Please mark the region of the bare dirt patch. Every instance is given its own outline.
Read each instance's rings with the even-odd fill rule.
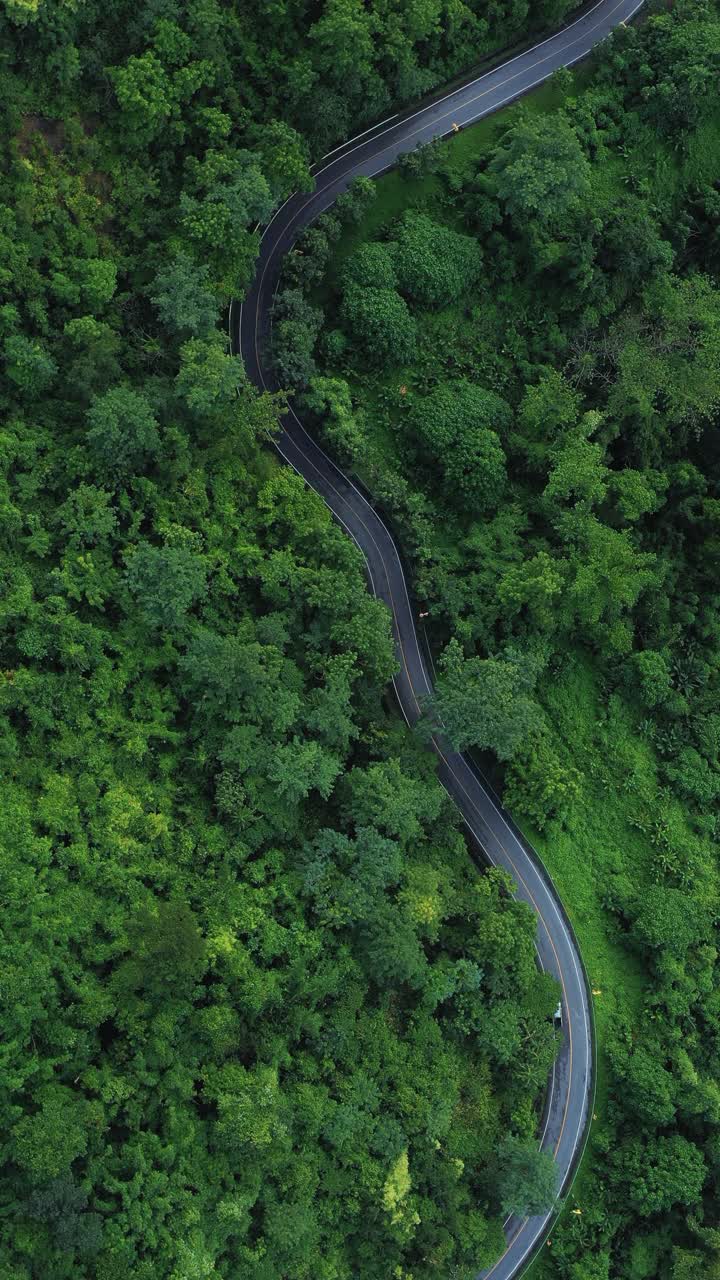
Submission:
[[[57,154],[62,150],[65,144],[65,127],[62,121],[49,118],[34,114],[30,114],[23,117],[21,126],[18,135],[18,146],[21,154],[26,155],[29,151],[34,140],[39,134],[50,149]]]

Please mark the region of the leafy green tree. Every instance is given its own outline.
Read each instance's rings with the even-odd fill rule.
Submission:
[[[404,214],[393,233],[393,261],[400,291],[421,305],[435,307],[446,305],[459,297],[476,283],[482,271],[482,254],[479,244],[468,236],[458,233],[434,221],[426,214],[409,211]]]
[[[206,594],[207,567],[202,556],[183,545],[156,547],[147,542],[140,542],[128,560],[127,579],[129,588],[138,601],[143,615],[153,627],[175,629],[185,620],[188,610]]]
[[[622,518],[629,521],[637,521],[647,514],[652,514],[662,506],[667,485],[667,479],[664,474],[626,468],[610,476],[610,483]]]
[[[655,572],[656,561],[654,555],[637,551],[625,532],[609,528],[592,517],[577,524],[566,523],[564,527],[573,534],[577,531],[578,554],[573,559],[573,574],[568,593],[568,604],[574,609],[581,624],[597,627],[597,634],[601,634],[598,624],[605,621],[609,626],[636,603],[641,593],[658,581]],[[617,634],[617,644],[626,651],[631,637],[621,629]],[[608,643],[613,644],[611,631],[607,633]]]
[[[413,432],[424,444],[427,455],[443,470],[446,489],[458,502],[466,501],[474,512],[483,513],[497,507],[506,486],[505,459],[499,436],[509,424],[511,413],[508,405],[496,394],[465,381],[455,381],[441,384],[414,405],[410,421]]]
[[[561,447],[553,451],[551,471],[543,495],[544,500],[551,511],[563,501],[572,502],[575,510],[589,511],[602,503],[607,491],[608,471],[603,459],[604,451],[601,445],[586,438],[586,431],[595,427],[595,420],[568,436]]]
[[[616,328],[608,351],[615,379],[608,401],[610,411],[619,421],[634,423],[633,451],[645,468],[660,459],[660,443],[668,427],[685,432],[706,422],[720,399],[720,376],[718,372],[719,329],[717,319],[720,303],[718,292],[707,278],[697,275],[683,281],[670,276],[660,277],[648,287],[645,297],[646,309],[643,318],[631,315]]]
[[[639,1045],[629,1054],[620,1046],[614,1046],[612,1051],[613,1065],[622,1083],[623,1100],[644,1123],[655,1127],[668,1126],[676,1116],[677,1096],[676,1084],[671,1073],[663,1063],[660,1044],[646,1046]]]
[[[673,1267],[671,1275],[672,1280],[717,1280],[720,1275],[720,1260],[717,1256],[709,1255],[704,1252],[677,1247],[673,1251]]]
[[[37,19],[40,4],[40,0],[8,0],[6,7],[8,15],[13,22],[21,27]]]
[[[574,215],[580,211],[590,192],[590,167],[571,122],[562,111],[548,116],[523,115],[508,131],[490,163],[488,170],[495,180],[499,196],[518,229],[522,231],[532,219],[544,227],[560,230],[568,229]]]
[[[645,890],[637,903],[633,923],[633,934],[642,945],[652,950],[665,948],[678,955],[683,955],[692,944],[699,941],[703,933],[703,907],[687,894],[678,889],[664,886],[653,886]]]
[[[176,22],[166,18],[160,18],[155,26],[152,38],[152,45],[166,66],[178,66],[187,62],[192,52],[192,42],[189,36]]]
[[[424,178],[437,172],[442,166],[446,158],[447,150],[443,140],[438,140],[418,145],[411,150],[402,154],[399,158],[398,167],[403,174],[411,178]]]
[[[416,326],[404,300],[394,289],[371,287],[361,288],[353,284],[348,286],[344,292],[341,313],[352,337],[372,361],[379,363],[390,358],[397,363],[404,363],[412,357],[416,342]]]
[[[634,1210],[644,1217],[669,1211],[676,1204],[695,1206],[699,1201],[706,1173],[706,1168],[700,1148],[679,1134],[652,1138],[646,1142],[637,1137],[621,1145],[615,1153],[613,1160]]]
[[[209,269],[205,264],[196,264],[189,255],[181,253],[158,273],[150,299],[156,307],[163,323],[182,336],[204,337],[215,325],[218,312],[217,298],[208,287]]]
[[[714,768],[691,745],[681,748],[675,763],[666,765],[666,772],[669,779],[673,781],[678,791],[703,808],[710,808],[714,806],[720,793],[720,771]]]
[[[352,654],[335,654],[323,664],[321,685],[312,690],[308,698],[305,722],[310,733],[318,736],[324,745],[346,754],[352,740],[358,736],[358,730],[354,721],[353,686],[359,673]]]
[[[471,745],[492,750],[502,760],[510,759],[538,724],[538,707],[532,695],[543,661],[541,656],[508,649],[503,656],[487,658],[465,658],[457,641],[451,640],[440,659],[440,670],[430,708],[428,725],[447,736],[454,749],[462,750]]]
[[[280,1087],[277,1069],[261,1064],[249,1070],[238,1064],[229,1064],[214,1072],[206,1090],[208,1099],[216,1102],[218,1111],[216,1126],[218,1140],[226,1149],[242,1152],[260,1152],[274,1142],[282,1144],[287,1140],[287,1111]]]
[[[410,920],[400,918],[390,908],[388,904],[378,902],[365,924],[360,942],[360,949],[365,969],[372,982],[382,991],[389,986],[405,985],[421,991],[427,979],[427,959],[417,933]]]
[[[416,330],[414,321],[403,298],[394,289],[380,288],[360,288],[353,284],[347,286],[342,301],[342,316],[352,337],[373,361],[380,362],[389,357],[400,363],[409,360],[415,351]]]
[[[581,776],[574,766],[561,759],[553,747],[548,734],[536,732],[520,746],[513,758],[505,780],[504,801],[512,813],[525,813],[539,830],[543,830],[551,819],[564,817],[580,795]]]
[[[361,245],[349,256],[345,269],[345,280],[363,288],[384,289],[395,289],[397,285],[397,275],[395,265],[395,245],[379,242],[369,242]]]
[[[171,81],[161,62],[153,51],[149,50],[141,55],[129,58],[126,64],[112,69],[111,75],[118,101],[127,121],[128,141],[137,148],[141,148],[158,136],[173,113],[175,105]]]
[[[198,416],[212,418],[219,415],[230,416],[239,390],[246,379],[240,358],[230,354],[226,337],[218,332],[203,338],[192,338],[180,348],[180,368],[175,380],[178,393]]]
[[[280,382],[289,389],[301,389],[306,387],[316,375],[314,353],[315,344],[322,325],[322,312],[308,303],[299,290],[286,290],[278,296],[274,307],[273,352],[274,360]]]
[[[328,72],[334,82],[341,83],[345,77],[351,82],[362,81],[369,75],[373,56],[373,50],[370,17],[360,0],[329,0],[320,19],[312,26],[311,37],[317,47],[317,64],[319,70]]]
[[[208,629],[200,629],[193,634],[187,649],[180,662],[181,673],[192,696],[202,702],[204,722],[215,718],[219,727],[251,718],[254,722],[267,726],[273,724],[277,733],[283,733],[292,725],[299,711],[300,701],[296,671],[284,658],[276,646],[234,636],[217,634]]]
[[[665,15],[655,15],[650,34],[651,54],[658,69],[654,82],[648,85],[644,95],[647,114],[656,128],[672,136],[681,136],[700,123],[707,115],[717,67],[718,34],[720,26],[716,14],[699,5],[696,11],[688,13],[684,21],[678,24],[667,21]]]
[[[325,799],[331,794],[334,783],[340,771],[340,760],[316,742],[294,738],[290,743],[279,746],[276,750],[269,768],[269,778],[277,788],[278,794],[292,804],[307,796],[314,789]]]
[[[566,429],[576,424],[580,415],[581,396],[556,369],[543,369],[539,380],[536,384],[526,387],[518,412],[518,430],[511,437],[514,446],[524,454],[530,467],[534,470],[544,469],[547,465],[551,448],[564,438]]]
[[[192,170],[194,190],[183,189],[180,198],[180,224],[183,232],[196,248],[192,252],[209,261],[214,279],[221,292],[228,296],[245,289],[250,282],[259,240],[257,234],[247,229],[257,223],[262,224],[268,220],[276,200],[269,183],[251,152],[244,150],[231,153],[208,153],[203,162],[204,167],[197,166]]]
[[[401,875],[402,861],[398,845],[371,828],[359,826],[354,841],[339,833],[325,830],[318,835],[305,861],[304,889],[312,900],[315,911],[334,929],[362,923],[369,928],[373,917],[385,898],[385,890],[397,884]]]
[[[608,1249],[603,1249],[590,1255],[586,1253],[583,1257],[571,1263],[568,1272],[568,1280],[610,1280],[610,1270],[611,1258]]]
[[[73,1098],[71,1091],[63,1086],[47,1085],[38,1096],[39,1108],[34,1114],[23,1116],[13,1128],[13,1154],[16,1161],[27,1173],[33,1183],[42,1184],[65,1173],[75,1159],[86,1151],[88,1138],[83,1105]]]
[[[21,390],[31,396],[39,396],[52,384],[58,373],[58,366],[40,342],[32,340],[21,334],[13,334],[5,339],[4,350],[5,370],[8,378]]]
[[[536,1143],[510,1135],[503,1140],[498,1149],[498,1193],[503,1214],[513,1213],[524,1217],[542,1213],[550,1208],[556,1195],[557,1173],[552,1154],[539,1149]]]
[[[600,245],[597,253],[598,261],[605,271],[614,296],[620,301],[632,296],[635,289],[644,287],[656,276],[672,269],[674,258],[672,247],[663,236],[656,219],[650,215],[644,202],[636,197],[626,195],[622,200],[617,202],[603,222]]]
[[[255,131],[253,140],[255,144],[254,150],[261,162],[261,170],[268,182],[275,199],[283,199],[295,190],[308,191],[312,189],[313,182],[308,169],[307,147],[301,135],[285,121],[277,119],[265,123]]]
[[[63,1251],[75,1252],[85,1257],[97,1255],[102,1243],[102,1217],[97,1213],[87,1211],[88,1199],[87,1192],[66,1173],[54,1179],[44,1187],[34,1192],[27,1203],[27,1213],[30,1218],[43,1224],[50,1232],[56,1246]]]
[[[86,414],[88,447],[96,464],[107,479],[123,483],[157,457],[160,445],[158,424],[150,404],[144,396],[125,384],[119,384],[95,399]]]
[[[66,343],[63,366],[66,377],[78,396],[90,400],[94,393],[119,380],[122,371],[118,358],[122,345],[118,333],[107,323],[90,316],[81,316],[68,321],[64,326],[63,332]]]
[[[361,418],[354,411],[349,385],[344,379],[314,377],[304,397],[304,403],[313,412],[322,417],[324,435],[340,456],[356,460],[363,452],[366,442]]]
[[[633,660],[634,669],[639,679],[640,694],[645,705],[651,708],[668,701],[672,692],[672,674],[664,653],[647,649],[635,654]]]
[[[177,898],[170,901],[160,901],[139,910],[128,923],[128,955],[117,968],[113,978],[113,986],[119,995],[144,997],[154,1006],[189,995],[206,969],[206,949],[195,914],[188,904]]]
[[[498,597],[504,607],[514,612],[526,611],[532,620],[543,630],[551,630],[557,622],[557,605],[564,587],[566,566],[562,561],[552,558],[546,550],[540,550],[537,554],[517,565],[513,565],[505,571],[497,586]]]
[[[56,522],[74,549],[101,544],[107,541],[117,528],[118,521],[117,514],[113,507],[111,494],[93,485],[80,484],[56,511]]]
[[[235,227],[239,228],[257,221],[264,222],[272,210],[274,198],[267,180],[252,153],[244,151],[228,155],[206,154],[203,167],[196,170],[198,184],[204,193],[202,198],[193,197],[184,191],[181,197],[182,226],[193,239],[212,248],[220,247],[222,237]]]
[[[355,766],[347,776],[346,783],[350,790],[352,812],[358,822],[372,825],[401,841],[408,842],[419,839],[423,823],[438,818],[443,802],[442,790],[436,786],[429,786],[405,773],[398,758],[371,764],[365,769]]]
[[[102,310],[111,300],[116,290],[117,272],[115,263],[106,258],[89,258],[83,260],[81,264],[80,289],[82,298],[93,313]]]
[[[362,175],[353,179],[348,188],[339,195],[334,207],[342,222],[352,225],[360,223],[376,199],[377,193],[376,186],[373,180]]]
[[[283,276],[289,287],[307,289],[321,280],[326,270],[331,254],[333,244],[339,234],[341,224],[330,214],[324,214],[306,230],[285,258]]]

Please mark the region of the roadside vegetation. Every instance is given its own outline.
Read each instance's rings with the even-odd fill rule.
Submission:
[[[438,689],[427,720],[440,717],[458,746],[479,751],[493,764],[507,806],[528,832],[553,876],[576,928],[591,979],[601,1047],[597,1116],[590,1150],[563,1218],[532,1274],[580,1280],[700,1280],[720,1274],[717,1198],[720,1142],[717,803],[720,792],[720,628],[717,563],[720,498],[720,335],[718,17],[714,6],[685,2],[618,33],[589,69],[557,75],[541,92],[452,141],[420,149],[363,195],[369,206],[350,230],[325,214],[287,259],[275,353],[281,376],[288,351],[282,339],[302,317],[317,336],[292,374],[304,413],[385,506],[411,562],[419,609],[428,612]]]

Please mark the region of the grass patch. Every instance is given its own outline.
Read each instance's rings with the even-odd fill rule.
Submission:
[[[593,999],[598,1043],[598,1070],[595,1115],[587,1150],[563,1212],[586,1207],[598,1198],[592,1166],[594,1153],[601,1157],[612,1132],[607,1116],[610,1069],[606,1049],[615,1019],[638,1022],[647,979],[638,955],[625,946],[602,899],[615,871],[622,870],[639,889],[655,882],[655,852],[649,838],[634,824],[642,813],[660,805],[660,791],[655,754],[639,732],[634,710],[616,695],[604,699],[589,657],[576,651],[544,692],[543,703],[559,745],[572,743],[574,762],[582,775],[581,793],[561,828],[557,824],[543,834],[520,822],[548,869],[575,929],[591,986],[602,993]],[[535,1280],[550,1280],[553,1271],[545,1248],[525,1273]],[[666,800],[676,811],[673,818],[685,825],[689,841],[693,835],[678,803]]]

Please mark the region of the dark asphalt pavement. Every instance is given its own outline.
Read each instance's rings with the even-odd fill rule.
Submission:
[[[261,388],[276,388],[268,352],[272,300],[283,256],[299,235],[359,175],[371,176],[391,167],[402,153],[481,118],[534,87],[561,66],[577,61],[640,7],[636,0],[600,0],[599,4],[553,36],[489,72],[471,79],[445,96],[381,124],[337,149],[315,167],[315,190],[291,197],[277,212],[263,233],[255,280],[243,304],[231,309],[231,331],[250,378]],[[537,918],[537,949],[540,966],[555,976],[562,987],[563,1043],[550,1079],[540,1143],[555,1155],[560,1193],[568,1185],[585,1136],[593,1084],[593,1050],[588,991],[576,943],[556,891],[535,854],[497,798],[465,758],[439,738],[433,742],[439,758],[438,775],[459,809],[468,829],[486,859],[508,870],[517,886],[517,897],[530,904]],[[371,589],[390,609],[399,666],[393,685],[407,723],[414,724],[420,712],[419,701],[432,687],[418,637],[401,561],[394,540],[373,506],[315,442],[291,409],[275,442],[280,454],[324,500],[364,555]],[[506,1223],[507,1249],[495,1265],[481,1274],[484,1280],[511,1280],[544,1238],[553,1214],[523,1220],[512,1218]]]

